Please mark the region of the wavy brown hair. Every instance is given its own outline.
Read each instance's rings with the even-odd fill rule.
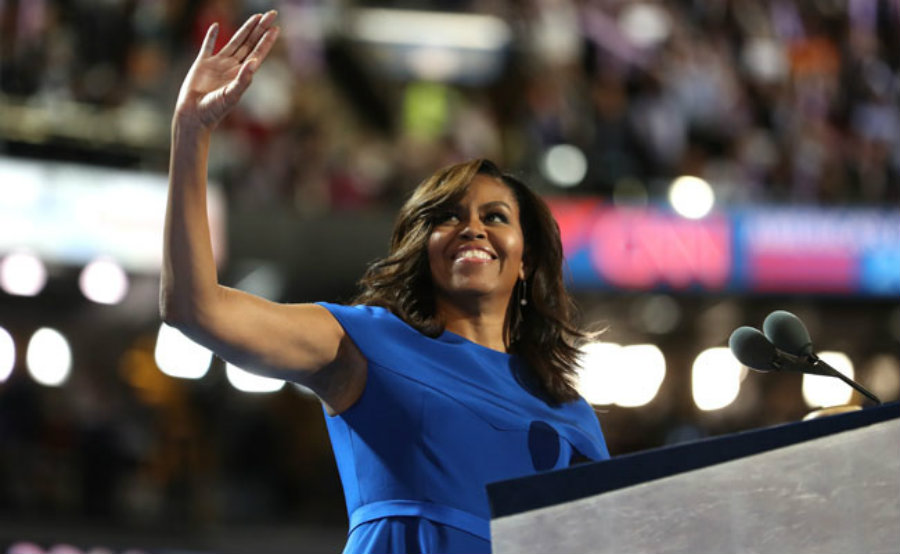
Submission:
[[[530,377],[539,383],[541,395],[554,404],[579,398],[573,382],[579,355],[578,343],[589,336],[573,324],[573,303],[563,283],[563,253],[558,226],[545,202],[518,179],[501,171],[492,161],[476,159],[440,169],[418,186],[401,209],[395,222],[388,256],[371,264],[359,283],[361,291],[352,303],[386,307],[407,323],[427,336],[436,337],[444,331],[444,324],[435,315],[434,291],[427,250],[428,240],[436,223],[447,208],[461,200],[474,176],[480,174],[495,178],[511,189],[517,201],[524,238],[524,259],[527,287],[517,284],[507,309],[504,333],[508,351],[522,358],[531,373]],[[523,290],[527,290],[527,305],[519,304]]]

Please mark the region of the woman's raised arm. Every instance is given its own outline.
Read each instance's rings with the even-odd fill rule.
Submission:
[[[207,215],[207,163],[211,132],[237,103],[252,81],[253,74],[271,50],[279,30],[274,24],[276,12],[251,16],[218,53],[213,53],[219,26],[213,24],[208,31],[200,51],[182,85],[173,117],[168,199],[164,236],[164,251],[160,289],[160,313],[164,321],[238,366],[260,374],[302,383],[313,389],[331,412],[339,412],[351,405],[361,393],[365,380],[365,363],[361,355],[329,312],[320,306],[307,304],[279,304],[219,284],[211,244]]]

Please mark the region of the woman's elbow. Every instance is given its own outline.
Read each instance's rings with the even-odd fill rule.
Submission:
[[[184,309],[184,307],[179,307],[172,294],[167,293],[164,289],[161,289],[159,299],[159,315],[162,322],[169,326],[181,329],[190,325],[190,310]]]

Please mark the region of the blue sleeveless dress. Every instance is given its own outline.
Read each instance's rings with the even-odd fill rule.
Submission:
[[[581,456],[595,461],[610,457],[597,419],[591,407],[582,399],[553,408],[530,391],[517,357],[489,349],[447,331],[435,339],[423,335],[384,308],[319,303],[331,312],[368,361],[367,383],[361,398],[350,408],[336,416],[325,417],[345,495],[350,527],[344,554],[456,553],[471,554],[490,553],[490,512],[485,487],[487,483],[565,467]]]

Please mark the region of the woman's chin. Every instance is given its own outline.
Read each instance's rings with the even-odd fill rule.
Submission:
[[[453,303],[484,302],[494,299],[508,301],[512,291],[502,291],[494,287],[484,284],[478,284],[472,283],[465,286],[457,286],[444,292],[441,296],[448,302]]]

